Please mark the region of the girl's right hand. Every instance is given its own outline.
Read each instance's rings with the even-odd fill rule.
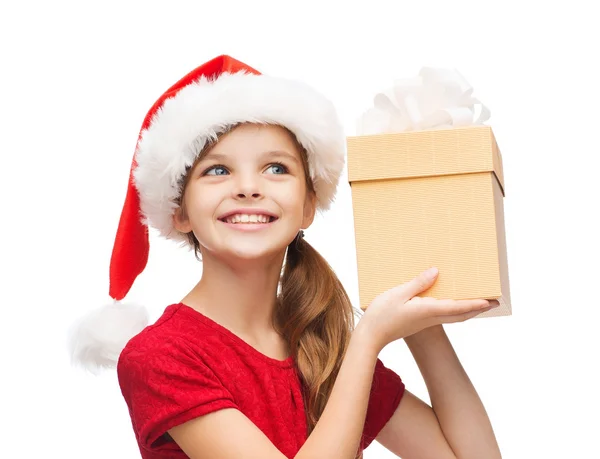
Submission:
[[[375,340],[377,346],[381,349],[391,342],[407,337],[429,327],[446,323],[462,322],[476,316],[497,305],[497,301],[488,301],[483,299],[463,300],[438,299],[427,297],[418,297],[417,295],[431,287],[437,279],[438,272],[436,268],[431,268],[404,284],[395,287],[381,294],[369,305],[359,323],[362,328],[366,328],[370,339]]]

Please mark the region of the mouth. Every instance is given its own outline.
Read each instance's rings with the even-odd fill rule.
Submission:
[[[277,218],[275,215],[265,212],[256,213],[234,212],[223,215],[217,219],[224,223],[239,225],[251,225],[266,224],[271,223],[277,220]]]

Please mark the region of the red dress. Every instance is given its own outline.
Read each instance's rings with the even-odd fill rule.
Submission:
[[[188,456],[165,434],[169,429],[199,416],[225,408],[236,408],[251,420],[287,458],[293,458],[308,437],[300,382],[292,357],[282,361],[267,357],[227,329],[195,310],[183,304],[176,304],[167,307],[159,319],[130,340],[120,356],[117,367],[119,383],[130,413],[133,428],[143,459],[184,459]],[[395,411],[404,392],[404,385],[399,376],[387,367],[378,358],[361,443],[362,450],[371,443]]]

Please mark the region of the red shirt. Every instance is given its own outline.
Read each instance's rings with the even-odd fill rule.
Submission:
[[[117,367],[118,378],[122,393],[128,406],[133,428],[143,459],[183,459],[188,457],[165,433],[171,428],[197,417],[225,408],[236,408],[251,420],[287,458],[293,458],[308,437],[300,382],[292,356],[283,361],[273,359],[263,354],[224,327],[184,304],[175,304],[167,307],[159,319],[130,340],[120,356]],[[399,376],[378,360],[376,366],[361,444],[362,449],[366,448],[379,433],[396,409],[404,392],[404,385]]]

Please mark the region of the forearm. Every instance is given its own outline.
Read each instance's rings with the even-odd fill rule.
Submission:
[[[475,389],[458,358],[442,326],[436,326],[424,330],[412,336],[404,338],[422,374],[429,393],[432,407],[437,417],[445,437],[457,457],[461,459],[478,458],[500,458],[501,454],[487,413]]]
[[[368,336],[359,325],[354,331],[327,404],[313,431],[295,457],[299,459],[329,458],[334,459],[354,459],[358,450],[364,426],[375,366],[379,351],[377,347],[371,344]]]

